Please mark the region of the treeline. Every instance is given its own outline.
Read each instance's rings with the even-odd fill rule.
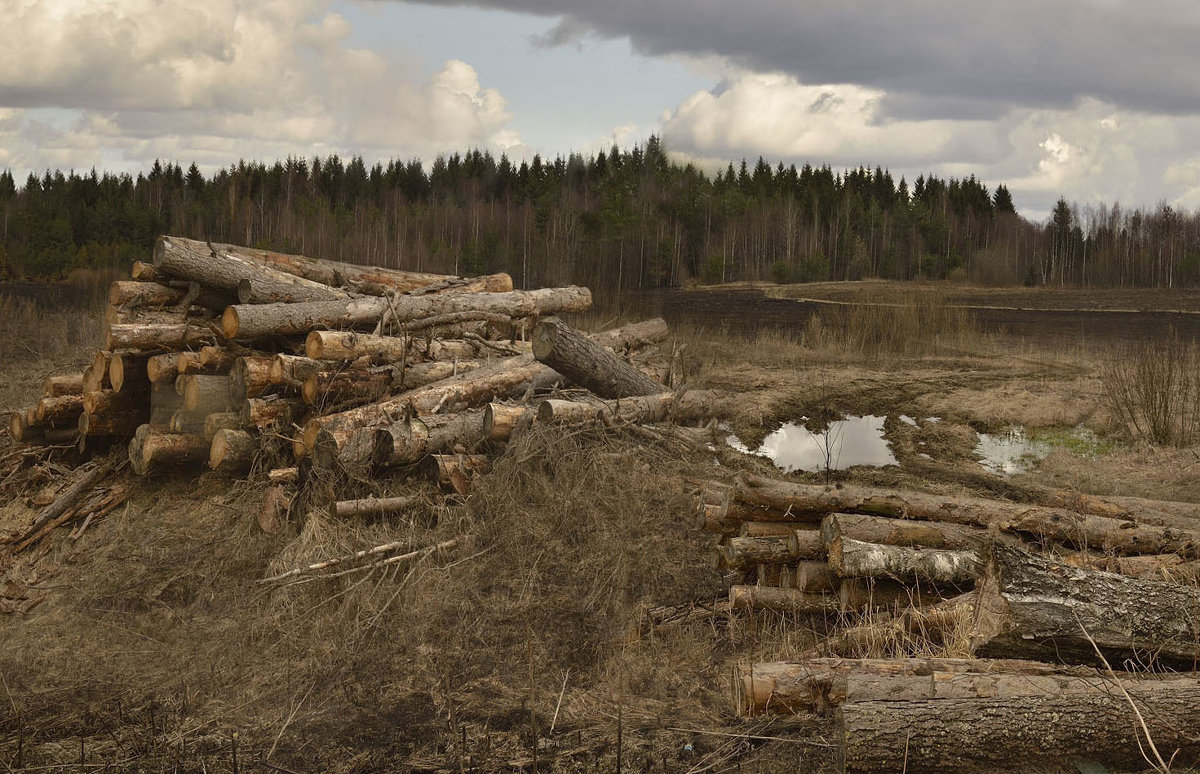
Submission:
[[[0,278],[54,278],[79,268],[121,267],[146,255],[158,233],[166,233],[406,269],[466,274],[507,271],[521,287],[581,283],[603,292],[736,280],[810,281],[879,278],[967,279],[988,284],[1046,284],[1172,286],[1200,284],[1200,216],[1162,207],[1127,212],[1114,205],[1078,211],[1062,199],[1046,225],[1018,217],[1004,185],[991,191],[974,177],[945,180],[931,175],[896,181],[886,169],[772,166],[763,159],[709,175],[692,165],[672,162],[655,136],[640,147],[518,163],[479,150],[439,157],[427,166],[416,160],[368,164],[360,157],[291,158],[271,164],[242,162],[205,177],[197,167],[158,162],[144,175],[48,172],[30,176],[20,188],[9,172],[0,173]]]

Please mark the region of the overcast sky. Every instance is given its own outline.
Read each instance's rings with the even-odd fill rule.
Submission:
[[[242,158],[272,161],[290,155],[361,154],[369,161],[483,147],[521,158],[635,143],[656,132],[674,154],[712,166],[743,159],[889,168],[897,175],[977,176],[990,186],[1008,184],[1022,213],[1041,219],[1060,194],[1082,204],[1103,201],[1143,207],[1164,201],[1191,210],[1200,208],[1200,7],[1194,0],[1016,0],[982,3],[969,0],[489,0],[419,4],[390,0],[0,0],[6,32],[0,51],[0,165],[20,176],[49,168],[142,171],[157,157],[213,170]]]

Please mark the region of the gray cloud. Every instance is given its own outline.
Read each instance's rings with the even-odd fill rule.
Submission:
[[[648,54],[720,55],[749,69],[787,71],[807,83],[853,83],[883,89],[894,95],[923,95],[932,110],[941,102],[943,118],[954,114],[953,100],[968,100],[1001,112],[1008,106],[1062,107],[1091,96],[1127,109],[1183,114],[1200,108],[1200,46],[1200,5],[1190,0],[1010,0],[1003,2],[848,0],[748,0],[732,3],[721,0],[508,0],[433,0],[434,4],[473,5],[561,17],[562,21],[545,42],[563,42],[578,36],[583,28],[605,37],[628,37],[638,51]]]

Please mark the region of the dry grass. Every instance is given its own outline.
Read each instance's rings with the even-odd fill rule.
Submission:
[[[1163,341],[1119,350],[1103,370],[1105,404],[1119,432],[1134,440],[1161,446],[1189,446],[1200,437],[1200,350],[1195,343],[1182,341],[1173,336]]]

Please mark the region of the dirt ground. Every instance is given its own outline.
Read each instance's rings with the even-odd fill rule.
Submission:
[[[863,483],[1032,501],[1044,487],[1200,502],[1200,455],[1195,447],[1161,448],[1131,441],[1116,428],[1104,400],[1103,370],[1131,342],[1003,334],[975,321],[964,330],[928,329],[919,343],[889,340],[892,350],[863,350],[831,320],[813,323],[815,305],[764,296],[757,288],[672,293],[640,305],[668,316],[689,386],[736,390],[744,395],[740,414],[713,435],[714,453],[650,440],[633,433],[536,431],[513,445],[467,498],[449,497],[403,476],[317,482],[294,507],[282,531],[266,535],[257,522],[266,472],[235,481],[213,474],[171,474],[136,481],[130,501],[74,541],[62,529],[32,552],[0,559],[0,762],[13,770],[203,771],[364,772],[384,771],[765,772],[834,771],[826,717],[737,718],[730,699],[729,672],[737,664],[794,657],[819,638],[827,622],[781,616],[729,617],[717,608],[729,582],[714,562],[715,537],[695,529],[688,479],[730,480],[739,469],[784,476],[764,458],[739,454],[721,442],[728,431],[753,448],[782,423],[807,420],[814,429],[848,415],[880,415],[896,465],[792,473],[797,481]],[[270,574],[392,540],[426,546],[452,537],[460,546],[416,565],[295,584],[260,584]],[[979,435],[1014,426],[1055,439],[1082,425],[1099,440],[1083,446],[1063,442],[1025,472],[1004,477],[985,470],[975,453]],[[4,475],[0,535],[17,532],[35,512],[28,502],[68,458],[11,467]],[[404,519],[337,522],[318,507],[330,497],[419,494],[425,504]],[[43,374],[60,366],[48,354],[9,371],[0,409],[33,399]],[[857,284],[776,289],[802,297],[879,302],[880,288]],[[938,288],[928,290],[939,299],[989,299],[1031,308],[1049,302],[1049,295]],[[1092,299],[1093,308],[1140,308],[1148,296],[1109,294]],[[1158,293],[1154,308],[1200,310],[1197,299]],[[693,612],[689,620],[673,620],[670,610]]]

